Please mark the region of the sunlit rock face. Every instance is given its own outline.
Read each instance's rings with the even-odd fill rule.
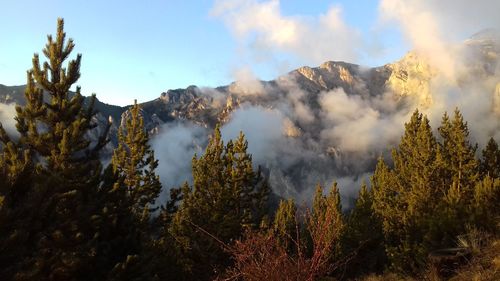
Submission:
[[[415,52],[409,52],[406,56],[399,61],[385,66],[390,70],[391,74],[386,83],[387,87],[395,94],[401,96],[413,96],[418,98],[419,106],[428,107],[432,102],[432,98],[430,90],[430,81],[436,74],[436,70],[432,69],[428,63]]]

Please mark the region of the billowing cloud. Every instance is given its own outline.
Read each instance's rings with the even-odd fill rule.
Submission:
[[[216,0],[211,14],[216,17],[221,18],[243,46],[250,49],[255,56],[271,56],[281,52],[291,55],[309,64],[317,64],[332,59],[352,61],[356,61],[363,43],[359,31],[347,25],[342,18],[342,10],[340,6],[335,5],[323,14],[316,17],[292,16],[285,15],[281,12],[279,0],[260,1],[254,0]]]
[[[169,189],[178,187],[185,182],[192,182],[191,169],[191,161],[195,153],[200,154],[208,139],[208,133],[205,128],[189,123],[170,123],[162,126],[159,133],[151,140],[151,145],[159,162],[157,172],[160,176],[160,180],[163,186],[162,194],[160,196],[160,201],[163,202],[169,198]]]
[[[2,125],[8,134],[13,137],[17,132],[16,128],[15,126],[16,122],[14,118],[16,115],[15,104],[4,104],[0,103],[0,121]]]
[[[333,181],[337,181],[344,199],[355,197],[362,180],[368,181],[378,156],[387,157],[391,148],[397,144],[404,129],[404,124],[416,108],[428,115],[435,130],[439,127],[443,112],[459,108],[468,122],[472,140],[482,147],[490,136],[500,140],[500,39],[495,42],[495,32],[490,30],[464,42],[465,38],[487,27],[500,28],[500,19],[495,12],[500,10],[500,1],[480,1],[380,0],[380,20],[398,26],[416,54],[410,59],[377,71],[377,79],[383,79],[383,72],[391,69],[395,71],[391,77],[401,87],[396,90],[368,78],[372,70],[346,65],[334,66],[326,72],[327,67],[295,75],[285,75],[270,83],[260,81],[248,66],[242,65],[232,74],[236,81],[226,90],[203,89],[203,93],[215,97],[213,107],[222,108],[229,96],[240,103],[231,108],[231,116],[221,129],[225,140],[234,139],[241,130],[245,133],[255,165],[264,166],[274,190],[279,196],[296,198],[300,202],[309,201],[317,182],[329,187]],[[365,46],[359,32],[344,23],[340,6],[332,6],[323,14],[316,17],[290,16],[282,14],[279,0],[217,0],[211,14],[222,19],[244,48],[257,55],[272,56],[284,53],[301,59],[313,67],[327,60],[339,60],[355,62]],[[177,186],[190,177],[190,160],[195,151],[201,151],[201,144],[206,143],[208,131],[191,124],[180,123],[164,127],[159,137],[152,142],[160,160],[159,172],[166,187]],[[313,81],[322,85],[320,90],[309,84]],[[324,90],[327,83],[330,90]]]
[[[408,109],[397,111],[387,115],[377,109],[373,104],[377,99],[375,101],[363,99],[360,95],[348,96],[341,87],[335,90],[322,94],[320,101],[322,111],[324,128],[321,133],[322,137],[346,152],[350,152],[367,153],[371,151],[382,151],[387,148],[388,144],[392,144],[398,140],[403,129],[402,127],[408,115]],[[390,107],[390,103],[386,106]]]
[[[492,0],[480,0],[476,1],[460,0],[445,0],[441,1],[423,0],[380,0],[380,19],[400,27],[403,35],[411,44],[412,48],[426,56],[434,67],[439,68],[444,75],[451,77],[455,75],[466,67],[463,54],[457,54],[461,51],[453,44],[461,41],[475,33],[488,28],[500,28],[500,19],[497,12],[500,8],[500,2]]]

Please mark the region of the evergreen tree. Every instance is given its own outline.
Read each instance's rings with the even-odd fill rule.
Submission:
[[[479,178],[479,162],[475,159],[475,154],[477,147],[470,144],[468,126],[459,110],[457,108],[451,121],[446,113],[444,114],[440,128],[438,128],[442,141],[439,147],[439,155],[437,163],[437,168],[440,172],[440,190],[442,194],[438,214],[432,222],[431,226],[432,230],[429,234],[429,239],[438,245],[453,245],[457,234],[464,233],[466,224],[470,223],[470,216],[467,209],[472,199],[476,182]],[[438,196],[435,201],[440,201]]]
[[[321,240],[329,250],[330,254],[327,258],[331,260],[332,262],[341,255],[340,237],[344,234],[345,225],[343,216],[339,190],[336,182],[334,182],[327,196],[323,195],[323,188],[318,183],[313,201],[312,213],[307,223],[307,227],[310,233],[318,235],[320,231],[323,238]],[[316,248],[319,245],[315,245]]]
[[[200,158],[194,157],[192,163],[193,184],[192,188],[183,188],[182,201],[173,218],[168,232],[173,236],[179,247],[181,263],[188,272],[199,280],[209,279],[220,267],[228,264],[229,260],[227,255],[223,250],[223,244],[240,237],[245,227],[258,227],[263,217],[262,212],[267,203],[269,188],[259,173],[253,170],[251,156],[246,152],[248,144],[242,133],[235,141],[229,141],[225,146],[222,140],[218,125],[204,153]]]
[[[455,109],[453,120],[450,120],[446,113],[444,114],[441,126],[438,130],[442,139],[442,143],[439,149],[441,161],[439,168],[445,172],[441,175],[442,181],[442,185],[445,189],[450,187],[455,183],[459,189],[467,193],[470,199],[472,189],[479,176],[479,164],[475,157],[475,153],[478,145],[474,146],[469,142],[469,132],[467,122],[464,122],[463,117],[459,110]]]
[[[383,246],[383,241],[382,224],[374,212],[373,207],[373,199],[374,201],[373,189],[368,189],[365,183],[363,183],[356,199],[355,205],[350,214],[347,221],[345,234],[342,240],[345,256],[354,255],[354,258],[346,264],[346,275],[353,277],[368,273],[379,272],[383,269],[386,261],[385,249]]]
[[[500,149],[497,142],[491,137],[482,153],[482,160],[480,164],[480,170],[483,177],[487,175],[492,178],[500,178]]]
[[[424,265],[427,254],[430,250],[453,246],[457,235],[465,233],[467,224],[477,224],[478,220],[471,217],[474,197],[480,201],[495,195],[485,191],[492,190],[490,183],[476,184],[479,178],[478,162],[475,157],[476,146],[470,145],[468,128],[457,108],[452,119],[445,113],[439,131],[441,138],[441,144],[435,140],[427,118],[416,111],[409,122],[405,126],[405,131],[397,150],[393,151],[394,169],[390,168],[380,160],[373,177],[374,203],[374,211],[382,221],[386,251],[392,266],[400,271],[416,271]],[[478,197],[477,192],[491,195]]]
[[[118,135],[119,143],[113,154],[111,164],[107,171],[111,178],[109,189],[110,191],[107,195],[107,206],[115,210],[113,220],[116,231],[114,235],[121,237],[120,243],[116,243],[114,251],[120,254],[116,257],[121,259],[110,274],[110,278],[121,280],[126,276],[131,279],[137,278],[150,280],[159,261],[152,256],[159,253],[153,248],[159,245],[152,240],[153,230],[153,224],[149,213],[154,210],[153,205],[161,190],[161,184],[155,170],[158,164],[153,152],[148,143],[149,137],[144,127],[144,122],[140,112],[140,108],[135,100],[134,104],[123,118],[124,126],[120,127]],[[171,264],[162,264],[161,267],[171,267]]]
[[[32,229],[36,228],[36,217],[38,210],[27,204],[23,204],[24,200],[28,200],[33,180],[32,174],[34,167],[28,150],[24,150],[20,149],[12,142],[9,141],[0,155],[0,261],[0,279],[5,280],[12,279],[15,274],[22,271],[22,262],[26,256],[31,255],[32,250],[32,246],[30,242],[30,233]]]
[[[295,203],[293,199],[286,200],[281,200],[275,214],[274,220],[272,226],[272,230],[273,234],[277,237],[277,239],[289,253],[294,253],[296,249],[296,245],[299,233],[298,232],[300,231],[297,219],[297,209]]]
[[[393,151],[394,170],[389,169],[381,159],[377,166],[372,180],[374,191],[374,210],[382,221],[387,254],[392,266],[396,269],[402,271],[412,271],[416,270],[425,263],[426,256],[431,246],[426,236],[431,228],[430,222],[432,221],[439,202],[440,193],[438,188],[439,178],[436,167],[438,150],[437,143],[433,135],[428,119],[416,110],[412,116],[409,123],[405,124],[405,132],[397,149]]]
[[[33,68],[27,73],[26,103],[24,107],[17,106],[16,126],[20,135],[18,141],[12,141],[2,128],[0,134],[4,147],[2,154],[2,161],[8,179],[7,190],[3,190],[4,204],[2,218],[12,215],[18,220],[7,219],[8,223],[2,225],[2,234],[23,233],[15,239],[24,245],[17,257],[10,260],[3,273],[7,279],[101,279],[104,273],[100,264],[100,246],[102,242],[99,235],[103,229],[103,205],[100,188],[101,167],[98,154],[107,141],[107,129],[97,142],[90,142],[85,135],[96,126],[92,120],[95,96],[91,97],[88,108],[84,106],[84,100],[80,93],[80,88],[76,87],[76,93],[70,94],[69,89],[79,79],[81,55],[77,55],[76,60],[70,60],[66,68],[62,65],[73,50],[74,44],[71,38],[66,42],[63,27],[63,20],[59,18],[56,39],[49,35],[47,44],[43,52],[48,59],[41,68],[38,53],[33,56]],[[19,181],[25,181],[26,185],[19,187]]]
[[[144,122],[140,112],[140,108],[136,101],[135,101],[127,116],[125,116],[125,127],[120,127],[118,137],[119,143],[113,154],[112,161],[113,171],[122,179],[123,187],[130,205],[131,211],[144,222],[148,222],[150,212],[154,210],[153,205],[161,190],[161,184],[158,177],[155,173],[158,163],[154,156],[154,152],[150,147],[148,143],[149,137],[144,127]]]
[[[490,232],[498,234],[500,231],[500,206],[498,202],[500,202],[500,179],[498,178],[494,179],[487,175],[483,180],[477,182],[474,189],[474,197],[472,203],[467,211],[473,216],[473,222],[476,227]]]

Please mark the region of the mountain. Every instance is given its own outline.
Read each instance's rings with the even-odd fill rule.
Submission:
[[[416,107],[440,114],[452,104],[449,100],[458,99],[456,105],[468,107],[467,99],[475,92],[485,92],[475,100],[491,100],[483,104],[494,107],[479,111],[489,117],[471,115],[482,120],[494,120],[482,133],[499,136],[500,130],[498,119],[493,116],[500,116],[500,73],[498,64],[500,53],[500,33],[494,30],[485,30],[474,35],[449,53],[461,63],[455,70],[452,77],[442,75],[444,66],[435,64],[431,55],[417,52],[410,52],[398,61],[378,67],[368,68],[342,61],[328,61],[317,67],[301,67],[270,81],[243,80],[215,88],[191,86],[184,89],[168,90],[155,99],[141,104],[146,127],[154,135],[163,134],[163,125],[177,123],[211,129],[216,123],[229,124],[246,113],[242,124],[248,124],[258,113],[266,117],[257,121],[262,128],[269,127],[273,133],[277,129],[283,131],[271,139],[260,139],[250,144],[259,148],[254,157],[258,163],[266,167],[273,186],[279,195],[300,197],[304,190],[310,189],[317,182],[348,178],[346,185],[358,185],[380,155],[387,155],[390,147],[398,141],[405,119]],[[129,115],[128,107],[114,106],[97,101],[96,108],[99,112],[97,119],[101,124],[110,116],[113,120],[109,153],[116,142],[116,132],[123,116]],[[23,104],[24,86],[0,86],[0,102],[7,104]],[[265,118],[278,118],[280,125],[272,129]],[[261,133],[248,128],[241,128],[252,137]]]

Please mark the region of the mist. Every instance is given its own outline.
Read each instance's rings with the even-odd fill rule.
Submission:
[[[0,103],[0,122],[6,131],[9,136],[13,137],[17,135],[18,135],[18,133],[15,126],[16,122],[14,118],[16,115],[15,104],[4,104]]]
[[[165,202],[169,197],[169,190],[180,186],[185,182],[192,183],[191,166],[191,160],[195,154],[200,155],[208,141],[208,133],[206,129],[197,125],[187,122],[177,122],[163,125],[160,129],[160,133],[151,139],[151,146],[155,153],[155,156],[159,163],[157,170],[163,187],[159,200],[161,202]]]
[[[399,27],[411,50],[409,55],[380,69],[392,71],[380,90],[369,78],[374,69],[362,66],[350,67],[343,63],[325,64],[315,69],[306,68],[280,76],[272,82],[261,81],[244,62],[232,72],[235,82],[224,89],[201,88],[200,92],[212,101],[211,107],[229,113],[222,125],[222,135],[225,141],[236,138],[241,130],[247,138],[255,167],[261,166],[277,196],[295,199],[300,202],[309,202],[317,182],[327,187],[336,181],[344,198],[355,198],[362,182],[370,184],[370,177],[378,157],[390,158],[390,150],[397,145],[404,130],[404,125],[417,108],[428,116],[436,134],[444,112],[451,114],[458,107],[469,125],[471,141],[483,148],[490,137],[500,140],[500,39],[500,19],[494,11],[500,10],[500,3],[493,1],[419,1],[381,0],[379,4],[379,19],[372,24],[378,29],[390,25]],[[220,0],[215,2],[211,15],[222,20],[243,48],[259,61],[280,64],[275,52],[286,52],[313,67],[327,60],[357,61],[360,55],[371,53],[370,47],[355,28],[346,24],[342,18],[342,6],[333,6],[318,17],[308,18],[282,15],[279,1],[228,1]],[[212,129],[184,122],[163,126],[152,143],[160,163],[158,171],[166,190],[190,180],[190,160],[194,153],[201,153]],[[322,87],[310,86],[311,80]],[[406,73],[406,79],[400,78],[401,73]]]

